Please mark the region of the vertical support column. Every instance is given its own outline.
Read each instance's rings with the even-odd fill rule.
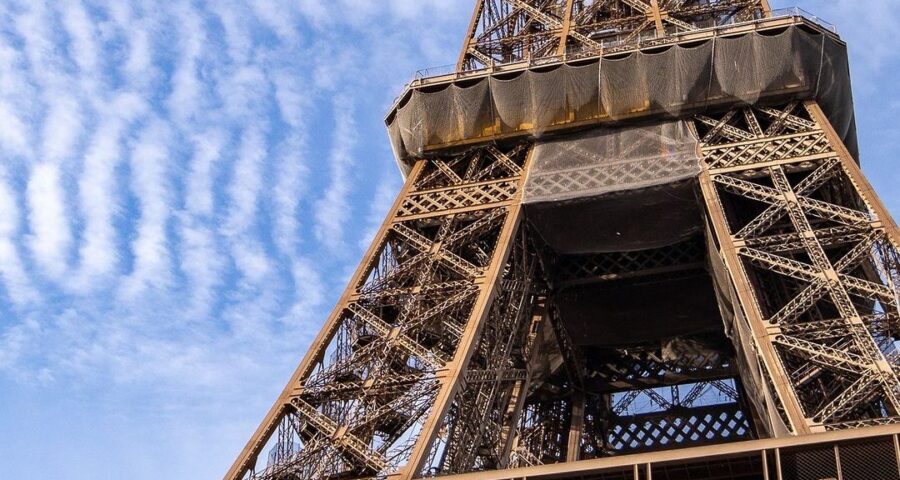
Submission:
[[[225,480],[240,480],[247,470],[255,469],[257,457],[290,408],[290,400],[297,385],[310,374],[315,364],[321,360],[327,346],[332,340],[340,323],[343,310],[377,255],[378,251],[405,199],[413,189],[416,181],[425,165],[425,161],[419,161],[414,166],[374,239],[352,277],[348,285],[306,354],[283,390],[225,476]]]
[[[735,239],[730,231],[723,206],[717,191],[712,182],[709,164],[704,163],[700,181],[708,215],[713,226],[713,231],[719,244],[724,260],[740,301],[740,306],[747,317],[762,364],[768,371],[776,393],[784,406],[790,425],[796,434],[807,434],[811,432],[799,402],[792,388],[788,375],[779,361],[770,334],[739,256]]]
[[[572,403],[572,407],[571,422],[569,432],[567,448],[567,457],[566,461],[571,462],[580,460],[580,449],[582,436],[584,428],[585,396],[581,391],[575,394]]]
[[[850,178],[858,192],[868,206],[875,214],[882,227],[895,248],[900,248],[900,231],[896,222],[861,170],[859,166],[846,147],[830,123],[819,105],[814,102],[807,102],[806,106],[812,113],[816,122],[821,125],[830,143],[835,146],[843,168],[846,173]]]
[[[477,29],[478,23],[485,6],[485,2],[490,0],[476,0],[475,6],[466,34],[463,46],[459,55],[457,65],[457,71],[460,72],[465,69],[465,62],[467,57],[475,42],[475,34]]]
[[[651,12],[653,20],[654,21],[657,33],[657,38],[663,38],[666,34],[665,28],[662,20],[662,16],[658,1],[659,0],[651,0]]]
[[[701,181],[708,211],[742,307],[752,331],[760,360],[767,370],[790,425],[796,434],[897,421],[900,406],[897,364],[890,364],[883,351],[897,335],[893,328],[900,315],[897,287],[897,227],[815,102],[795,102],[778,109],[760,106],[722,115],[719,125],[703,116],[696,123],[703,142],[704,170]],[[720,191],[728,197],[726,207]]]
[[[572,27],[572,20],[574,13],[574,0],[567,0],[565,14],[562,25],[559,41],[560,42],[557,51],[557,55],[562,56],[566,54],[569,35]]]
[[[531,145],[524,143],[503,150],[493,146],[417,163],[374,241],[336,307],[278,400],[226,476],[226,480],[240,480],[252,471],[259,478],[274,478],[288,474],[301,478],[328,476],[375,476],[395,473],[413,457],[427,450],[457,388],[499,284],[521,217],[520,199]],[[268,442],[275,442],[276,451],[285,452],[262,471],[256,470],[256,461]],[[404,471],[413,476],[417,470],[410,467]]]
[[[435,440],[442,422],[451,407],[454,397],[461,389],[463,376],[470,360],[491,305],[497,294],[502,271],[513,247],[512,241],[520,226],[522,215],[521,197],[531,160],[530,150],[520,175],[516,180],[518,184],[515,197],[507,208],[507,215],[489,267],[483,280],[483,286],[467,323],[453,359],[446,367],[446,371],[440,380],[439,392],[405,467],[391,478],[399,480],[410,480],[417,477]]]
[[[526,366],[526,374],[525,379],[517,382],[513,388],[508,407],[504,425],[501,431],[501,459],[500,464],[501,468],[507,468],[510,456],[515,447],[520,420],[531,383],[533,373],[530,362]],[[546,297],[542,296],[535,301],[524,350],[526,362],[531,359],[541,355],[541,349],[538,340],[542,327],[547,321],[548,310]]]

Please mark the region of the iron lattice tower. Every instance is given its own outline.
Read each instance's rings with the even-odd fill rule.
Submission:
[[[352,280],[291,380],[226,476],[226,480],[274,479],[407,479],[440,476],[456,479],[899,479],[900,364],[894,344],[900,334],[898,228],[858,167],[846,46],[832,27],[799,11],[771,11],[765,0],[478,0],[455,70],[417,76],[386,117],[391,141],[407,181]]]

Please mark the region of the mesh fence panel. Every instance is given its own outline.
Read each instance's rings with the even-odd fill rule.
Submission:
[[[822,62],[821,75],[819,79],[817,96],[823,109],[828,115],[830,121],[838,134],[843,138],[847,138],[854,123],[854,115],[852,97],[852,90],[850,82],[846,80],[849,76],[849,64],[846,46],[826,36],[823,40],[824,50]],[[855,135],[855,128],[852,133]]]
[[[419,98],[420,96],[417,91],[413,91],[405,102],[399,106],[395,120],[398,124],[398,129],[404,146],[407,151],[401,158],[405,158],[409,155],[417,156],[422,154],[426,143],[422,129],[422,122],[424,115],[420,106]]]
[[[782,480],[815,480],[838,479],[835,452],[832,446],[822,446],[814,448],[808,448],[798,451],[781,451]]]
[[[683,108],[699,101],[709,101],[718,91],[714,81],[714,42],[706,42],[690,46],[679,46],[677,53],[679,61],[677,63],[682,84],[680,102],[679,107]]]
[[[474,82],[476,83],[454,85],[454,106],[459,128],[457,136],[452,139],[457,141],[484,135],[493,126],[493,111],[490,99],[490,92],[488,82]]]
[[[567,105],[566,103],[567,69],[558,67],[548,71],[537,71],[529,72],[534,120],[533,131],[538,136],[551,126],[562,123],[566,120]]]
[[[657,79],[651,87],[651,92],[659,90],[666,91],[666,96],[656,95],[652,103],[673,116],[682,116],[685,109],[698,99],[704,99],[709,98],[713,72],[713,42],[707,42],[689,46],[676,46],[673,54],[667,55],[675,60],[671,61],[672,69],[669,75],[661,74],[657,66],[649,65],[648,70],[654,73],[653,77]],[[670,79],[670,83],[675,85],[667,90],[662,89],[658,84],[665,82],[666,78]]]
[[[406,148],[403,141],[400,129],[400,123],[395,118],[389,123],[388,132],[392,150],[396,158],[402,158],[406,151]]]
[[[618,119],[627,115],[647,110],[649,106],[649,97],[646,74],[640,53],[633,53],[619,58],[606,58],[602,60],[600,70],[600,83],[602,103],[607,114],[613,119]]]
[[[755,340],[738,301],[737,294],[730,279],[723,259],[716,249],[712,233],[708,228],[706,234],[709,260],[719,305],[726,335],[731,339],[736,351],[735,358],[747,398],[756,412],[761,425],[756,425],[773,437],[779,437],[787,435],[789,431],[776,407],[775,398],[763,374],[763,367],[755,350]]]
[[[764,92],[777,92],[793,88],[810,87],[801,82],[802,71],[811,68],[795,62],[795,38],[801,34],[798,29],[787,29],[779,33],[755,33],[734,37],[717,38],[715,42],[715,67],[716,79],[723,94],[728,98],[748,104],[755,104]],[[813,57],[797,57],[816,61]]]
[[[667,112],[678,111],[678,107],[682,102],[681,90],[684,85],[679,67],[679,56],[677,51],[680,47],[674,46],[661,51],[642,53],[638,54],[640,59],[642,74],[646,76],[646,81],[649,104],[650,109],[661,109]],[[696,83],[696,78],[692,83]]]
[[[757,82],[757,67],[754,43],[750,34],[736,37],[715,39],[715,58],[714,62],[716,79],[717,83],[724,98],[740,100],[745,103],[755,103],[758,99],[760,92]]]
[[[844,480],[900,480],[900,476],[895,448],[892,439],[888,438],[883,440],[847,445],[840,445],[839,450],[839,455],[841,462],[841,472]]]
[[[459,138],[460,112],[456,110],[455,93],[456,87],[450,85],[446,89],[433,93],[422,91],[416,92],[415,97],[423,112],[422,119],[423,125],[422,129],[425,137],[426,144],[430,145],[446,143]]]

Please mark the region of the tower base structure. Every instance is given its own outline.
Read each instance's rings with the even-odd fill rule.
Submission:
[[[845,46],[835,34],[799,16],[776,17],[753,2],[699,2],[678,14],[662,14],[656,1],[647,13],[674,24],[713,7],[767,14],[717,28],[685,32],[590,55],[514,63],[413,83],[388,117],[392,140],[408,180],[347,289],[290,382],[225,478],[230,479],[567,479],[900,479],[900,362],[894,342],[900,337],[900,231],[857,165]],[[553,25],[555,10],[542,3],[505,0],[518,13]],[[484,55],[477,42],[468,45],[463,59]],[[693,2],[662,2],[672,8]]]

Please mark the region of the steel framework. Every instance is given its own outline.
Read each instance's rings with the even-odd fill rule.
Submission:
[[[779,109],[762,107],[733,110],[714,118],[699,115],[694,122],[703,144],[704,170],[700,180],[718,244],[753,334],[754,344],[778,396],[782,415],[795,433],[897,422],[899,386],[893,358],[898,316],[898,232],[896,226],[815,102],[793,102]]]
[[[588,254],[554,249],[524,196],[542,139],[529,138],[527,128],[491,143],[464,142],[406,161],[407,181],[344,293],[288,384],[225,477],[229,480],[383,479],[400,480],[450,475],[461,479],[570,478],[615,479],[741,479],[900,478],[900,357],[893,343],[900,338],[900,231],[816,100],[798,100],[786,89],[780,97],[751,105],[737,101],[702,112],[685,110],[680,119],[696,140],[698,177],[685,184],[695,194],[700,227],[688,238],[657,248],[600,248]],[[459,73],[527,60],[566,61],[649,37],[665,41],[681,33],[763,18],[770,12],[764,0],[478,0],[458,66]],[[554,189],[580,191],[596,177],[559,172]],[[699,307],[691,323],[673,313],[687,299],[657,293],[679,288]],[[625,301],[639,304],[624,317],[615,315]],[[554,202],[577,213],[585,203]],[[600,162],[591,168],[598,175],[611,176]],[[676,155],[660,143],[660,154]],[[645,108],[634,115],[656,116]],[[652,303],[675,302],[653,310]]]
[[[694,31],[762,17],[770,11],[767,0],[571,0],[478,0],[457,65],[458,71],[471,70],[501,64],[558,56],[586,56],[603,49],[649,38],[663,38],[677,33]]]

